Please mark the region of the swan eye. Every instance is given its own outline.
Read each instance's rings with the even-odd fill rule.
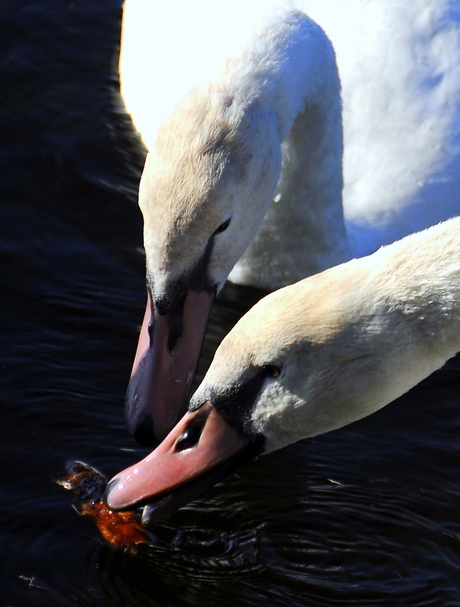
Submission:
[[[277,378],[281,375],[281,370],[279,366],[268,364],[266,364],[262,366],[262,371],[265,377]]]
[[[224,222],[215,230],[214,234],[218,234],[224,232],[228,227],[231,221],[231,218],[229,218]]]

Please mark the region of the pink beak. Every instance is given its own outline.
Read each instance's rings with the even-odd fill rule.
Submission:
[[[196,411],[186,413],[161,444],[143,460],[119,473],[109,484],[107,500],[110,508],[123,509],[143,505],[156,499],[155,504],[149,507],[149,521],[143,517],[143,522],[155,522],[177,509],[254,457],[261,452],[262,440],[257,436],[255,440],[244,436],[230,426],[212,404],[207,402]]]
[[[151,445],[160,442],[168,433],[184,413],[205,333],[209,313],[215,296],[213,292],[187,292],[183,307],[179,336],[171,342],[172,327],[170,314],[160,314],[156,311],[149,295],[125,402],[125,416],[129,432],[142,444]]]

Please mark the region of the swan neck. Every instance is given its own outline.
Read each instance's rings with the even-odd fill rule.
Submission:
[[[343,179],[342,174],[343,139],[340,85],[335,63],[332,61],[324,72],[321,85],[305,94],[302,107],[298,112],[281,146],[282,160],[281,172],[275,197],[254,240],[231,274],[229,279],[242,284],[251,284],[267,289],[278,288],[319,272],[350,259],[351,255],[344,219],[342,200]]]

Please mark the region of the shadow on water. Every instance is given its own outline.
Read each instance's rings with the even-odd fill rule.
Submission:
[[[3,0],[0,72],[2,76],[0,201],[2,209],[0,249],[1,316],[0,375],[0,479],[2,502],[0,514],[1,607],[235,606],[457,606],[460,587],[459,442],[460,411],[458,359],[396,403],[358,424],[262,458],[171,517],[155,530],[151,546],[140,546],[135,554],[112,549],[102,543],[89,519],[75,515],[68,495],[52,482],[69,459],[86,460],[109,476],[146,454],[127,434],[123,420],[123,401],[145,300],[140,215],[136,205],[136,190],[145,152],[120,105],[115,74],[121,8],[120,1]],[[218,342],[260,293],[228,285],[213,310],[199,376],[203,373]]]

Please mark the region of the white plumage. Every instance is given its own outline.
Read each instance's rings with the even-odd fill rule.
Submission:
[[[124,95],[150,151],[140,184],[139,201],[143,214],[149,300],[127,399],[127,422],[134,433],[170,427],[171,418],[152,421],[157,412],[179,411],[186,401],[213,296],[228,279],[272,290],[354,258],[460,212],[459,96],[460,92],[460,4],[458,0],[305,0],[299,3],[322,27],[298,9],[237,4],[193,4],[193,8],[180,2],[164,13],[146,12],[142,0],[128,0],[123,42],[122,78]],[[169,95],[170,114],[155,107]],[[147,330],[152,318],[155,324],[153,341]],[[148,111],[142,116],[140,98]]]
[[[335,49],[342,87],[344,134],[343,176],[343,207],[352,255],[368,254],[382,245],[459,213],[460,207],[459,111],[460,103],[460,3],[446,0],[302,0],[291,4],[304,11],[324,29]],[[159,125],[183,95],[198,83],[205,82],[248,37],[252,28],[272,7],[281,4],[275,0],[248,3],[237,1],[229,5],[200,0],[192,5],[186,2],[159,5],[141,0],[126,0],[124,30],[121,60],[122,91],[129,110],[147,146],[151,149]],[[231,276],[235,281],[257,283],[258,270],[251,273],[241,268]],[[281,284],[275,277],[269,286],[273,288]],[[305,275],[311,272],[307,262]]]

